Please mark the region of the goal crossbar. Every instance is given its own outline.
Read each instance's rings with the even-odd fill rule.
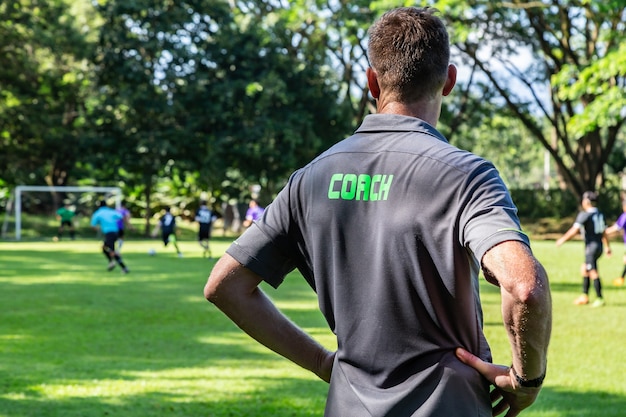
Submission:
[[[21,201],[22,203],[21,194],[23,192],[84,192],[105,193],[109,193],[115,196],[115,204],[118,209],[121,205],[122,195],[122,191],[120,187],[107,187],[85,186],[34,186],[22,185],[16,187],[14,192],[15,194],[15,239],[19,241],[21,238]]]

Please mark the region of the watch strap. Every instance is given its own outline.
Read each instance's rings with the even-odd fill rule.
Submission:
[[[516,380],[519,385],[523,387],[530,388],[536,388],[541,386],[542,385],[546,375],[545,371],[542,375],[537,378],[528,380],[529,379],[525,379],[518,375],[513,366],[511,366],[511,369]]]

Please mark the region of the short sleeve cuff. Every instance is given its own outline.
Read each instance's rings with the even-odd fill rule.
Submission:
[[[294,264],[284,253],[279,250],[267,236],[261,230],[255,223],[247,231],[235,241],[231,245],[226,252],[244,266],[263,278],[263,280],[276,289],[283,281],[285,276],[295,268]]]
[[[495,246],[506,241],[520,241],[530,247],[530,239],[525,233],[520,230],[510,228],[512,229],[501,229],[480,242],[476,247],[474,254],[480,263],[485,253]]]

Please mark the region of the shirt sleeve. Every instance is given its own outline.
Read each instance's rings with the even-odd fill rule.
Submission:
[[[227,253],[247,268],[258,274],[272,287],[277,288],[282,282],[287,274],[295,269],[297,265],[294,259],[292,245],[289,240],[289,233],[291,225],[290,204],[289,199],[291,180],[289,184],[280,192],[276,198],[265,210],[262,216],[254,223],[227,249]]]
[[[468,177],[466,185],[463,189],[461,195],[463,209],[460,220],[461,224],[461,244],[469,249],[480,262],[485,253],[494,246],[506,241],[519,241],[530,246],[529,237],[522,231],[516,208],[505,185],[494,166],[489,163],[484,163]]]

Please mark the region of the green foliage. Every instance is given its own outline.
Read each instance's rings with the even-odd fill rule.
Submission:
[[[6,190],[18,184],[46,184],[117,185],[142,211],[146,219],[161,201],[175,201],[184,208],[203,194],[216,202],[249,198],[251,185],[262,185],[262,200],[269,201],[293,171],[354,130],[365,114],[375,111],[365,83],[367,29],[375,18],[390,7],[413,3],[363,0],[348,3],[301,0],[291,2],[206,0],[165,1],[131,0],[68,1],[10,0],[0,3],[0,177]],[[453,143],[493,160],[511,187],[536,186],[542,179],[542,145],[556,162],[552,183],[558,174],[574,192],[614,182],[603,177],[623,171],[624,129],[624,27],[622,2],[587,1],[574,6],[447,0],[424,2],[438,8],[449,22],[455,62],[470,74],[461,78],[456,92],[446,100],[440,127]],[[550,99],[546,100],[549,80],[554,81]]]
[[[483,0],[464,2],[455,0],[437,2],[449,24],[455,52],[455,59],[470,72],[468,83],[460,88],[473,98],[469,100],[473,105],[461,107],[474,113],[492,114],[505,112],[522,123],[530,136],[549,152],[561,179],[575,195],[579,196],[586,190],[602,187],[606,177],[605,165],[619,142],[624,142],[624,124],[626,120],[624,95],[626,67],[624,59],[624,15],[626,4],[620,1],[610,2],[591,0],[576,4],[565,2],[494,2]],[[489,88],[489,93],[485,95],[485,87]]]
[[[580,200],[572,193],[568,190],[554,189],[545,190],[541,189],[512,189],[511,192],[512,197],[518,209],[518,215],[526,220],[535,221],[550,219],[557,221],[564,219],[573,219],[580,209]],[[602,191],[598,203],[598,208],[603,212],[608,223],[610,224],[617,219],[622,212],[622,206],[621,204],[623,191],[617,186],[606,186]]]
[[[0,62],[0,146],[3,150],[0,154],[0,176],[10,184],[29,183],[33,182],[63,185],[72,175],[73,166],[79,158],[83,142],[81,134],[85,122],[82,107],[88,91],[88,80],[93,69],[87,59],[91,48],[90,38],[84,26],[79,25],[93,17],[89,10],[65,1],[10,0],[0,4]]]
[[[338,95],[332,73],[328,72],[323,46],[314,36],[309,36],[305,28],[294,27],[290,10],[265,12],[261,9],[246,9],[245,14],[235,13],[236,33],[224,40],[229,53],[215,57],[217,81],[206,83],[213,88],[210,101],[229,111],[212,115],[212,124],[205,123],[201,128],[214,138],[216,160],[222,162],[220,179],[226,177],[228,171],[236,170],[244,182],[261,184],[270,195],[276,192],[293,169],[301,166],[348,131],[345,115],[339,104],[331,98]],[[298,35],[302,37],[296,48],[292,43]]]
[[[560,72],[552,76],[552,84],[557,90],[557,96],[562,101],[579,101],[587,104],[580,113],[574,114],[568,122],[568,130],[577,138],[596,131],[621,125],[624,121],[624,110],[626,106],[626,98],[624,77],[626,77],[626,43],[622,43],[619,48],[608,53],[602,58],[592,63],[585,68],[579,69],[574,65],[565,65]]]
[[[544,174],[544,150],[542,146],[529,136],[522,123],[501,109],[493,108],[484,103],[478,103],[475,97],[470,97],[457,93],[446,105],[447,111],[442,115],[440,128],[452,144],[460,148],[468,150],[485,158],[493,163],[499,171],[506,185],[511,189],[542,189],[547,180],[549,187],[556,187],[553,177],[546,178]],[[464,112],[462,106],[483,106],[484,112]],[[483,99],[490,95],[484,94]]]
[[[293,169],[305,163],[348,130],[344,113],[338,103],[328,99],[337,93],[318,32],[310,33],[297,27],[289,10],[266,11],[260,4],[258,10],[250,4],[231,9],[222,1],[183,2],[163,9],[150,3],[107,2],[101,9],[108,18],[102,33],[100,83],[106,87],[105,99],[95,113],[101,114],[98,124],[103,150],[114,146],[122,151],[110,156],[103,152],[95,165],[111,167],[101,172],[110,179],[118,167],[124,167],[129,175],[124,180],[127,185],[142,184],[147,200],[158,177],[176,175],[195,178],[199,189],[208,189],[214,198],[227,199],[248,194],[248,184],[262,183],[265,193],[271,197]],[[300,44],[293,45],[294,37],[300,37]],[[236,182],[235,190],[224,181]]]

